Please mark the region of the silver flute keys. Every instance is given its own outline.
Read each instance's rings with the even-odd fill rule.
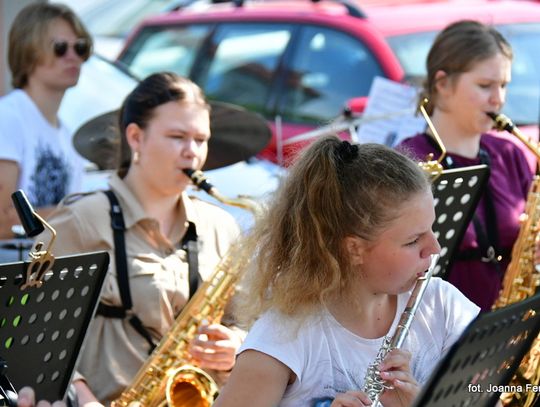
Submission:
[[[406,338],[414,318],[416,312],[429,282],[434,272],[439,256],[440,255],[432,255],[429,268],[425,274],[419,277],[412,291],[406,306],[401,316],[393,336],[391,338],[386,335],[374,361],[368,367],[364,380],[364,387],[363,391],[368,395],[372,402],[372,407],[380,407],[379,398],[383,391],[390,388],[380,376],[378,367],[383,361],[390,350],[401,347]]]

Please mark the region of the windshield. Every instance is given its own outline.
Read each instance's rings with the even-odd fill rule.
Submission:
[[[512,66],[512,80],[508,88],[507,99],[503,112],[518,125],[530,125],[539,123],[540,105],[540,23],[498,25],[497,29],[505,36],[512,46],[514,54],[514,60]],[[405,76],[414,83],[419,83],[419,78],[425,77],[425,59],[437,32],[423,32],[399,36],[389,37],[388,41],[401,63],[405,72]]]
[[[99,0],[63,0],[60,2],[65,3],[73,9],[81,18],[87,29],[95,36],[120,37],[126,37],[131,30],[145,17],[169,10],[177,6],[187,3],[179,0],[137,0],[121,1]]]

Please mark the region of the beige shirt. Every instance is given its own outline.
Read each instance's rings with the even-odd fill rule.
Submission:
[[[158,222],[147,216],[139,202],[124,182],[114,174],[110,181],[110,187],[116,194],[122,208],[126,225],[125,237],[129,278],[134,311],[157,343],[168,331],[189,297],[188,268],[185,251],[178,247],[185,229],[176,224],[176,235],[170,240],[160,232]],[[97,398],[105,404],[117,398],[130,383],[148,356],[149,345],[141,335],[134,330],[127,319],[107,318],[97,315],[91,323],[77,366],[78,372],[83,375]],[[101,294],[101,301],[109,305],[122,306],[117,283],[112,230],[110,224],[110,203],[104,193],[94,193],[77,200],[68,196],[51,217],[50,224],[57,230],[57,238],[52,251],[57,256],[105,250],[109,252],[111,261]],[[239,234],[239,229],[233,217],[222,209],[184,193],[178,206],[179,215],[184,209],[188,220],[196,225],[199,249],[199,272],[204,280],[210,277],[219,261]]]

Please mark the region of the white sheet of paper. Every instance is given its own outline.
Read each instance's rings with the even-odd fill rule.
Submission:
[[[363,143],[372,142],[381,143],[393,147],[403,140],[425,130],[426,123],[422,116],[415,116],[418,94],[418,89],[412,86],[396,82],[380,77],[376,77],[372,84],[363,116],[365,120],[357,130],[355,142]]]

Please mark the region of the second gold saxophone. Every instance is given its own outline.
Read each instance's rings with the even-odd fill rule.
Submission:
[[[201,324],[219,322],[224,313],[226,305],[234,293],[236,284],[240,278],[247,259],[247,253],[241,250],[237,242],[229,250],[227,254],[218,265],[211,278],[203,283],[179,315],[171,328],[140,369],[131,384],[119,397],[111,403],[111,407],[126,407],[130,406],[151,407],[163,406],[176,407],[210,407],[218,393],[218,387],[212,378],[203,370],[195,366],[188,350],[189,345],[196,335]],[[224,199],[206,179],[200,171],[184,170],[197,186],[204,182],[204,189],[213,196],[224,203],[241,207],[255,212],[259,209],[256,203],[245,198],[237,199]]]
[[[535,294],[540,283],[540,275],[535,266],[535,253],[537,245],[538,233],[540,229],[540,178],[538,175],[534,177],[528,193],[525,210],[520,219],[521,224],[518,236],[512,249],[511,260],[505,272],[500,294],[494,305],[495,309],[521,301]],[[540,385],[540,339],[536,338],[530,350],[521,363],[516,374],[510,384],[519,385],[525,390],[527,384]],[[487,113],[493,119],[498,130],[506,130],[515,136],[522,142],[540,159],[540,148],[528,140],[507,117],[502,114]],[[536,392],[525,392],[506,393],[501,396],[504,405],[525,407],[532,406],[536,398]]]

